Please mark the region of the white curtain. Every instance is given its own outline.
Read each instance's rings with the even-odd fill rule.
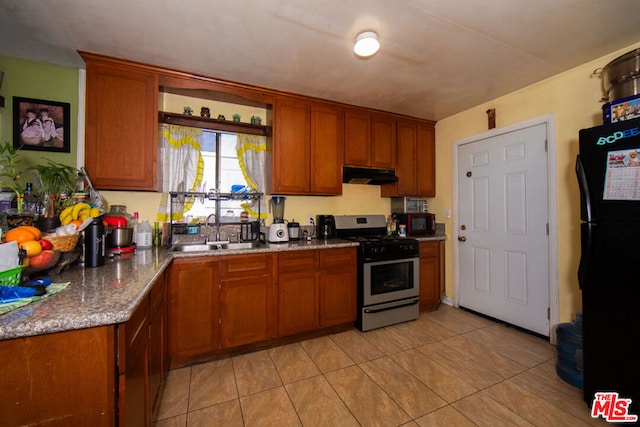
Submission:
[[[171,220],[182,220],[184,212],[188,211],[193,204],[193,198],[185,200],[176,200],[173,206],[173,218],[170,218],[171,212],[171,206],[170,191],[198,191],[203,178],[204,163],[201,153],[201,148],[203,140],[202,130],[198,128],[161,124],[160,129],[161,141],[162,177],[163,183],[162,188],[163,194],[156,219],[161,222],[167,222]]]
[[[265,173],[267,145],[266,138],[262,136],[242,134],[238,134],[236,149],[239,164],[248,185],[254,192],[264,193],[266,176],[266,171]],[[260,219],[267,219],[266,204],[263,197],[259,207],[253,203],[248,202],[241,205],[249,214],[253,218],[258,218],[258,208],[260,211]]]

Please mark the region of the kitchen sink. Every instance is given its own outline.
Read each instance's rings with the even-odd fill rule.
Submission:
[[[226,249],[235,250],[245,249],[260,248],[265,247],[265,244],[261,242],[240,242],[238,243],[229,243],[222,245],[222,249]]]
[[[245,249],[260,248],[265,246],[265,244],[261,242],[247,242],[231,243],[228,241],[217,241],[213,242],[210,242],[206,244],[185,244],[172,246],[171,250],[178,252],[196,252],[218,250],[240,250]]]
[[[223,245],[229,242],[212,242],[207,244],[190,244],[176,245],[172,246],[171,250],[179,252],[194,252],[205,251],[218,250],[223,248]]]

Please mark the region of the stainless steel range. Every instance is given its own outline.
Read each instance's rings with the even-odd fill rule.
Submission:
[[[335,222],[337,237],[353,241],[359,242],[358,257],[358,316],[356,325],[360,330],[365,331],[406,321],[417,319],[419,314],[419,245],[416,239],[386,235],[386,221],[384,215],[345,215],[335,217]]]

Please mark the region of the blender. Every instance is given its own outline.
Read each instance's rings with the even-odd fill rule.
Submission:
[[[269,205],[270,209],[273,214],[273,222],[268,231],[268,241],[271,243],[283,243],[288,242],[289,238],[287,225],[285,224],[284,215],[284,206],[286,197],[282,196],[272,196]]]

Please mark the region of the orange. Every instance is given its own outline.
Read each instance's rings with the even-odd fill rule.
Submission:
[[[39,242],[38,242],[34,240],[28,240],[19,244],[20,248],[25,250],[26,252],[27,257],[32,257],[37,255],[41,253],[42,249],[42,247]]]
[[[73,220],[68,223],[70,224],[74,224],[78,228],[82,225],[83,221],[79,220]]]
[[[25,226],[21,226],[10,230],[5,234],[5,240],[8,242],[15,241],[20,244],[20,243],[31,240],[37,240],[35,234],[31,231],[25,228]]]
[[[22,228],[32,232],[34,234],[35,238],[35,240],[37,240],[41,238],[41,232],[37,227],[31,226],[22,226],[18,228]]]

